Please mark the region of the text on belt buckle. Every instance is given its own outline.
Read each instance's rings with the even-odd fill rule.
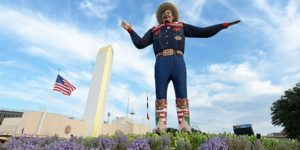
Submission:
[[[163,56],[167,56],[172,55],[174,54],[174,50],[172,49],[167,49],[163,50]]]

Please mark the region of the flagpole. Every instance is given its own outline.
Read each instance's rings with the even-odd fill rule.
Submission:
[[[36,135],[38,136],[40,134],[41,128],[45,118],[46,112],[46,108],[42,113],[42,115],[39,125]]]
[[[45,105],[46,105],[42,113],[42,115],[39,125],[37,132],[37,135],[39,135],[41,131],[41,129],[44,123],[45,118],[47,111],[47,109],[48,105],[46,104],[49,104],[53,95],[52,92],[53,94],[53,90],[50,95],[50,97],[48,97],[48,98]]]
[[[149,100],[148,93],[148,89],[147,91],[147,114],[149,117],[149,107],[148,98]],[[150,117],[148,118],[150,119],[147,118],[148,121],[147,121],[149,128],[150,132],[151,131],[150,127],[151,129]]]
[[[39,135],[41,131],[42,126],[44,122],[47,110],[48,105],[46,104],[49,104],[53,95],[52,93],[54,92],[52,91],[51,90],[50,95],[47,99],[44,110],[43,110],[40,122],[38,128],[36,135]],[[59,68],[58,71],[58,75],[60,71],[60,70]]]
[[[148,89],[147,92],[147,120],[150,120],[149,114],[149,110],[148,97]]]

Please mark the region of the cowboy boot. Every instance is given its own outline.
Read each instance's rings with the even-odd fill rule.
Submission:
[[[178,120],[179,126],[179,130],[182,131],[187,132],[191,132],[190,123],[189,108],[188,99],[186,98],[176,98],[176,105]]]
[[[165,99],[157,99],[155,104],[156,104],[155,110],[156,116],[156,127],[155,132],[158,134],[162,133],[161,132],[166,130],[167,114],[167,100]]]

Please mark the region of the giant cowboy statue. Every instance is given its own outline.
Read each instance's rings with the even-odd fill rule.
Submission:
[[[179,125],[179,130],[189,132],[191,133],[189,111],[189,101],[187,97],[187,79],[186,68],[183,55],[184,55],[185,37],[192,37],[207,38],[213,36],[221,30],[240,22],[240,20],[234,21],[232,22],[219,24],[203,28],[180,22],[178,22],[179,15],[178,10],[174,4],[167,2],[163,2],[156,11],[156,17],[159,24],[148,30],[142,38],[133,30],[131,25],[122,21],[121,26],[128,31],[132,40],[134,45],[139,49],[142,49],[152,44],[156,58],[155,67],[155,78],[156,100],[155,106],[156,122],[156,128],[154,131],[159,134],[166,129],[167,115],[167,88],[170,81],[172,81],[174,86],[176,98],[176,106]]]

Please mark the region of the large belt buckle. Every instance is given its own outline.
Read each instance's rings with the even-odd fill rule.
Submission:
[[[172,49],[166,49],[164,50],[163,51],[163,56],[169,56],[174,54],[174,50]]]

